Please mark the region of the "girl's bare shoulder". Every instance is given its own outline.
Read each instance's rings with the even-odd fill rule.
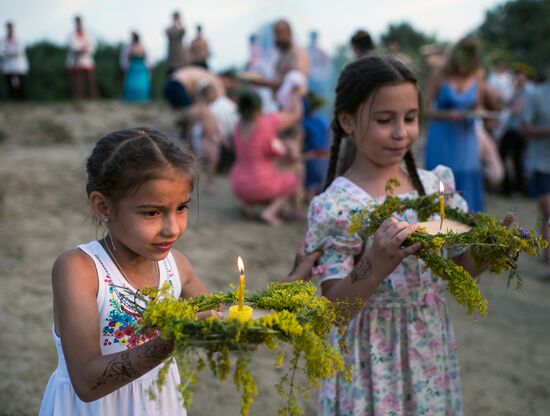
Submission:
[[[93,260],[81,250],[77,248],[73,248],[65,251],[59,255],[54,264],[52,270],[52,281],[54,285],[63,283],[80,287],[88,286],[97,287],[97,271]]]
[[[194,273],[192,266],[190,262],[186,256],[178,250],[172,248],[171,252],[179,272],[182,282],[185,282],[191,274],[195,274]]]
[[[185,298],[192,297],[208,293],[208,289],[199,278],[193,269],[191,264],[187,258],[180,252],[176,250],[171,250],[180,275],[181,286],[182,288],[181,296]]]

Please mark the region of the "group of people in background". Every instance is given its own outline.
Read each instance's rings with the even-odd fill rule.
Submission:
[[[182,135],[202,158],[207,166],[208,189],[212,191],[220,162],[233,164],[231,175],[232,186],[244,215],[258,218],[277,226],[286,218],[303,218],[303,210],[309,200],[323,189],[332,137],[326,114],[326,103],[332,101],[335,69],[332,58],[318,46],[319,32],[311,32],[308,46],[303,48],[295,41],[290,23],[283,19],[274,22],[267,33],[253,33],[249,39],[250,55],[243,72],[212,73],[209,66],[210,48],[203,34],[203,25],[197,25],[195,38],[186,42],[187,29],[179,13],[175,12],[166,33],[168,44],[164,96],[175,110]],[[423,110],[427,123],[423,165],[430,170],[441,164],[453,168],[457,186],[473,212],[484,210],[485,189],[500,190],[505,196],[538,195],[544,222],[548,221],[549,212],[550,160],[543,92],[546,85],[533,84],[534,70],[527,63],[515,63],[510,67],[507,59],[499,58],[487,72],[482,65],[481,43],[469,35],[451,48],[428,45],[420,50],[425,60],[417,64],[424,86]],[[69,74],[72,98],[98,97],[94,68],[95,39],[85,28],[81,16],[76,16],[70,38],[66,66]],[[130,42],[121,49],[120,66],[124,73],[123,97],[125,101],[142,103],[151,100],[151,77],[147,51],[138,32],[132,32]],[[16,35],[14,22],[6,23],[6,35],[1,44],[2,69],[11,99],[23,98],[29,65],[25,55],[25,46]],[[359,29],[350,38],[349,45],[355,59],[361,59],[380,50],[367,30]],[[340,167],[344,170],[349,166],[356,153],[353,141],[343,137]],[[413,60],[399,50],[399,42],[389,38],[384,46],[385,53],[411,66]],[[265,47],[266,39],[273,44]]]
[[[457,43],[448,53],[444,60],[438,60],[426,80],[425,113],[429,121],[425,149],[425,165],[428,169],[443,164],[453,169],[458,189],[462,192],[472,212],[485,210],[484,199],[486,186],[507,196],[530,195],[537,197],[542,220],[542,237],[548,240],[550,236],[548,229],[550,214],[550,133],[550,113],[548,107],[548,99],[543,95],[549,91],[550,61],[547,67],[546,82],[534,83],[535,70],[526,63],[515,62],[510,67],[504,58],[497,59],[493,68],[487,72],[481,65],[481,45],[478,39],[468,36]],[[545,255],[545,260],[550,266],[548,250]]]
[[[214,192],[214,178],[222,149],[230,149],[233,159],[230,176],[233,191],[238,200],[243,215],[260,219],[271,225],[280,225],[284,218],[304,218],[305,200],[322,190],[329,146],[328,123],[317,111],[323,104],[323,98],[309,90],[310,57],[305,49],[295,44],[289,22],[284,19],[273,23],[274,48],[267,54],[257,49],[252,37],[249,61],[246,72],[214,74],[204,65],[193,64],[177,68],[170,64],[171,72],[164,89],[165,97],[177,112],[178,122],[182,128],[182,138],[187,139],[206,164],[208,189]],[[311,44],[310,51],[320,51]],[[179,50],[173,56],[182,56]],[[168,63],[174,62],[169,56]]]

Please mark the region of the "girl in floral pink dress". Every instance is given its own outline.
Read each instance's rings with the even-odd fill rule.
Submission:
[[[343,351],[344,359],[352,367],[351,382],[339,375],[323,383],[320,393],[318,414],[346,416],[431,415],[462,415],[462,403],[456,346],[445,299],[443,282],[413,255],[420,247],[420,243],[405,248],[401,245],[416,228],[417,214],[411,210],[385,221],[371,238],[364,242],[360,233],[348,234],[352,212],[384,202],[388,179],[397,178],[401,184],[396,190],[400,197],[413,198],[438,191],[440,180],[451,195],[445,200],[448,206],[466,210],[467,206],[463,198],[454,192],[454,178],[450,168],[439,166],[432,171],[417,170],[410,150],[419,132],[419,91],[415,75],[403,62],[392,58],[372,55],[349,64],[341,73],[336,91],[335,114],[332,127],[334,136],[326,190],[311,201],[308,218],[309,227],[305,240],[305,264],[317,252],[318,262],[311,275],[318,277],[323,295],[333,300],[363,298],[368,304],[349,323],[345,337],[348,351]],[[357,149],[354,161],[335,178],[341,140],[344,136],[353,141]],[[463,252],[454,257],[455,261],[474,273],[469,253]]]

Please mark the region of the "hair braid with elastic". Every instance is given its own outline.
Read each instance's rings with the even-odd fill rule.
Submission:
[[[333,133],[333,142],[331,146],[331,152],[324,189],[327,189],[336,176],[340,148],[343,136],[345,134],[339,123],[336,117],[332,122],[331,126]]]
[[[424,187],[419,177],[417,169],[415,160],[411,150],[408,150],[405,155],[404,159],[406,166],[407,172],[412,182],[414,187],[417,191],[420,196],[425,196],[426,194]]]

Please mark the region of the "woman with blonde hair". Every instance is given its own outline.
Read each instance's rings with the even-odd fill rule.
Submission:
[[[473,37],[466,37],[457,43],[443,68],[428,81],[425,102],[425,115],[431,119],[428,128],[425,156],[426,169],[433,169],[439,164],[451,167],[455,175],[457,191],[462,192],[471,212],[484,210],[483,196],[484,192],[481,156],[478,141],[479,121],[475,111],[481,108],[485,102],[495,102],[495,97],[484,83],[484,72],[481,66],[479,54],[480,48],[479,40]]]

